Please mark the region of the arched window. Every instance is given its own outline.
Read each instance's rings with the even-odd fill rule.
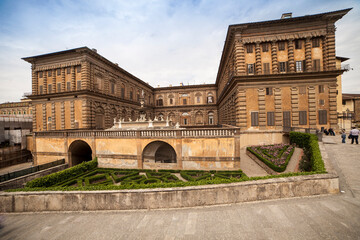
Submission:
[[[184,125],[189,125],[190,123],[190,117],[189,113],[185,112],[183,114],[182,112],[181,119],[181,123]]]
[[[210,91],[207,96],[207,103],[214,103],[214,98],[212,93]]]
[[[174,103],[174,96],[175,95],[171,94],[168,96],[169,100],[169,105],[173,105]]]
[[[198,126],[199,125],[203,124],[203,116],[202,112],[198,111],[195,116],[195,122]]]
[[[201,103],[201,99],[202,95],[201,93],[196,93],[195,96],[196,99],[196,103]]]

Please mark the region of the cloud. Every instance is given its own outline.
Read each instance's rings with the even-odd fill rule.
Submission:
[[[215,81],[228,25],[240,23],[277,19],[285,12],[293,12],[294,17],[353,7],[352,11],[337,23],[337,55],[352,58],[348,62],[355,69],[344,74],[343,79],[345,92],[360,92],[358,64],[360,60],[359,35],[353,34],[360,32],[360,26],[353,22],[359,22],[359,3],[355,1],[316,1],[304,0],[293,2],[283,0],[275,1],[246,1],[230,0],[218,1],[214,0],[206,1],[197,0],[189,1],[148,1],[144,0],[140,1],[84,1],[9,1],[0,1],[0,78],[2,82],[0,101],[18,101],[24,92],[31,92],[31,82],[30,65],[20,58],[84,46],[97,49],[99,54],[116,63],[126,70],[153,86],[177,85],[181,82],[188,84],[214,83]]]

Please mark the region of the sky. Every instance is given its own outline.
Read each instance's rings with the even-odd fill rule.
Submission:
[[[97,49],[98,53],[154,87],[177,86],[182,82],[186,85],[215,83],[228,26],[234,24],[279,19],[282,13],[292,12],[294,17],[320,13],[348,8],[354,8],[336,23],[336,56],[351,58],[343,64],[350,64],[351,70],[343,74],[343,93],[360,93],[360,0],[299,0],[295,1],[281,0],[272,1],[262,0],[245,1],[241,0],[127,0],[122,1],[118,0],[53,0],[49,1],[21,0],[0,0],[0,102],[19,101],[25,93],[31,92],[31,65],[20,58],[86,46]]]

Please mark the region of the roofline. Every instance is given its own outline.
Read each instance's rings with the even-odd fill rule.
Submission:
[[[149,88],[153,91],[154,87],[128,72],[114,63],[97,53],[96,51],[92,50],[86,46],[82,47],[66,50],[55,52],[44,54],[28,57],[21,58],[24,60],[32,64],[37,58],[41,58],[46,57],[59,55],[66,54],[74,52],[85,52],[94,56],[103,61],[104,61],[121,72],[130,77],[138,81]]]
[[[350,59],[351,58],[344,57],[336,56],[336,59],[338,59],[342,62],[344,62]]]
[[[312,15],[308,15],[296,17],[280,19],[268,20],[269,21],[252,22],[248,23],[238,24],[229,25],[225,40],[223,49],[219,65],[218,72],[216,79],[215,85],[218,85],[219,81],[220,74],[220,70],[222,66],[227,46],[228,46],[229,42],[232,32],[238,28],[246,28],[261,25],[269,25],[283,23],[295,23],[302,20],[307,19],[309,19],[321,17],[327,17],[331,18],[332,17],[336,21],[340,19],[351,10],[352,10],[352,8],[348,8],[346,9],[345,9],[334,11],[317,14]]]
[[[199,85],[186,85],[180,86],[164,87],[159,87],[154,89],[155,91],[162,90],[167,90],[180,89],[197,88],[213,87],[217,87],[216,86],[215,84],[201,84]]]

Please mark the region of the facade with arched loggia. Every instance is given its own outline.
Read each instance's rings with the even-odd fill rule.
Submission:
[[[143,149],[153,141],[165,142],[171,146],[176,154],[176,162],[163,162],[164,167],[176,164],[176,168],[234,168],[239,157],[237,149],[253,144],[261,144],[281,142],[284,128],[294,127],[311,129],[338,128],[337,108],[339,97],[337,77],[346,71],[336,64],[335,38],[335,22],[342,18],[350,9],[336,11],[299,17],[292,17],[288,14],[281,18],[268,21],[229,25],[215,83],[210,84],[154,88],[100,55],[96,50],[85,47],[24,58],[24,60],[32,64],[32,93],[30,97],[33,106],[34,156],[38,164],[60,156],[68,156],[69,149],[64,149],[54,154],[38,144],[48,136],[48,141],[56,139],[55,135],[68,134],[67,137],[92,138],[92,154],[98,157],[100,165],[124,167],[146,167],[155,166],[162,161],[151,160],[161,148],[154,152],[150,151],[158,143],[152,143],[143,155]],[[108,132],[102,130],[110,128],[117,122],[136,122],[144,113],[147,120],[167,119],[170,127],[177,125],[180,129],[155,129],[123,130]],[[114,142],[123,141],[124,137],[128,140],[120,146]]]

